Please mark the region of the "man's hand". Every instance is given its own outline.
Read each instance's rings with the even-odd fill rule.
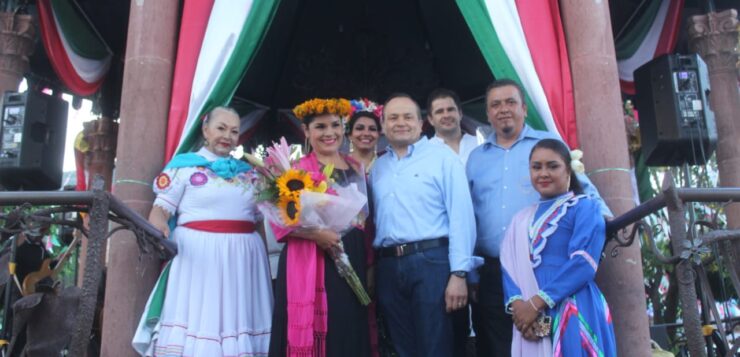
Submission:
[[[462,308],[467,304],[467,285],[465,279],[454,275],[450,275],[445,293],[446,310],[448,313]]]

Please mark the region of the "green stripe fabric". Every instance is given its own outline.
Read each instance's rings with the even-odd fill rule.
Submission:
[[[159,321],[163,306],[166,293],[168,278],[172,260],[170,260],[161,273],[152,296],[150,306],[146,313],[146,320],[147,325],[152,326],[156,325]]]
[[[72,0],[51,0],[52,9],[57,19],[63,35],[74,52],[80,56],[88,59],[101,60],[109,55],[108,49],[82,14]]]
[[[658,0],[653,0],[648,3],[642,14],[638,15],[638,17],[631,26],[615,43],[616,55],[618,60],[626,59],[633,56],[646,37],[659,11],[662,2]]]
[[[455,0],[470,29],[472,34],[488,65],[495,78],[508,78],[516,81],[522,83],[516,71],[512,65],[501,44],[488,13],[485,3],[481,0]],[[547,128],[535,107],[528,94],[524,100],[528,108],[528,115],[526,119],[527,124],[536,129],[547,131]]]
[[[233,52],[216,83],[215,87],[204,104],[198,116],[200,118],[214,108],[220,105],[228,105],[233,95],[255,56],[273,19],[280,0],[255,0],[253,7],[249,14],[241,31]],[[178,153],[188,152],[192,149],[199,135],[201,125],[193,125],[179,149]]]

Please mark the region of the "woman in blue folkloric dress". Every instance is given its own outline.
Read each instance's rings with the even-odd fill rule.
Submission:
[[[573,171],[568,148],[559,140],[545,139],[535,145],[530,156],[530,171],[532,183],[541,196],[540,202],[517,213],[509,226],[502,247],[503,279],[508,312],[512,313],[514,322],[514,338],[512,344],[512,356],[616,356],[616,345],[611,317],[608,306],[594,279],[605,240],[605,224],[597,203],[584,195]],[[552,318],[551,329],[537,335],[534,329],[547,325],[538,318],[541,313]]]

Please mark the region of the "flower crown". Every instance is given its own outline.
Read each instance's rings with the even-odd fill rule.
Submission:
[[[571,169],[576,173],[581,174],[585,172],[585,168],[584,164],[580,160],[583,156],[583,151],[577,149],[575,150],[570,151],[570,156],[571,160],[570,165]]]
[[[348,116],[351,112],[351,105],[348,100],[341,98],[331,98],[327,99],[315,98],[306,101],[293,108],[293,112],[298,119],[302,120],[307,117],[325,114],[333,114],[342,117]]]
[[[382,116],[383,106],[370,100],[366,98],[363,98],[350,101],[352,108],[351,107],[350,117],[356,113],[361,112],[368,112],[374,114],[379,120]]]

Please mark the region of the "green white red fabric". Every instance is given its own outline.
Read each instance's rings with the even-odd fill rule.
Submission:
[[[572,148],[578,147],[572,82],[566,44],[557,0],[456,0],[457,4],[467,23],[491,71],[496,78],[509,78],[521,83],[527,93],[526,103],[528,107],[527,123],[534,128],[549,131],[559,136]]]
[[[623,35],[617,39],[615,45],[618,64],[620,83],[622,91],[629,94],[635,94],[633,74],[636,69],[656,57],[672,52],[675,46],[681,21],[681,16],[684,5],[684,0],[663,0],[647,2],[644,8]]]
[[[62,82],[72,93],[83,96],[87,96],[96,92],[102,83],[109,69],[112,58],[112,53],[98,33],[73,0],[39,0],[37,4],[42,41],[52,67]]]
[[[184,4],[182,25],[173,84],[165,152],[167,160],[175,154],[191,150],[197,138],[200,127],[200,118],[214,107],[228,104],[255,54],[274,15],[279,0],[186,0]]]

